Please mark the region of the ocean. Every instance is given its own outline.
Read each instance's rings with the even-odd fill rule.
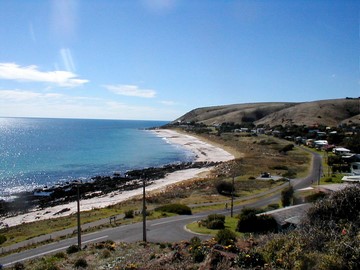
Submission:
[[[0,199],[11,199],[14,194],[25,191],[31,191],[38,187],[51,186],[60,183],[79,179],[86,181],[95,176],[110,176],[116,173],[123,173],[129,170],[161,166],[166,164],[193,161],[194,154],[179,146],[171,144],[146,129],[161,126],[167,123],[163,121],[102,120],[76,119],[11,118],[0,118]]]

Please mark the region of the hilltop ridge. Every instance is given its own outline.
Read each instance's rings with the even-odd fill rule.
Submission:
[[[232,122],[236,124],[246,124],[251,123],[257,125],[272,126],[283,125],[281,126],[291,125],[310,126],[314,125],[335,126],[342,124],[360,124],[360,98],[346,98],[342,99],[337,99],[321,100],[306,102],[270,102],[252,103],[236,104],[217,106],[205,107],[194,109],[173,121],[172,123],[189,122],[202,123],[208,125],[218,125],[225,122]]]

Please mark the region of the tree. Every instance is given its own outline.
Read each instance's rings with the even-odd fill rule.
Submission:
[[[293,187],[291,186],[287,186],[281,193],[281,200],[283,207],[285,207],[291,205],[293,197],[294,191]]]
[[[217,190],[219,194],[224,195],[231,195],[234,190],[234,185],[232,183],[225,181],[219,181],[216,185],[216,190]]]

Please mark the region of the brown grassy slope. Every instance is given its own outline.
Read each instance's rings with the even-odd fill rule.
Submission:
[[[292,124],[312,126],[313,125],[337,126],[343,122],[349,122],[350,119],[354,123],[360,123],[359,119],[360,109],[360,99],[336,99],[332,100],[324,100],[302,103],[286,109],[270,114],[263,118],[255,122],[256,125],[263,124],[272,126],[277,125],[281,125]]]
[[[181,121],[184,122],[200,122],[209,125],[220,124],[224,122],[232,122],[236,123],[251,122],[258,120],[271,113],[285,109],[293,106],[298,103],[271,102],[266,103],[258,103],[238,104],[218,106],[210,107],[198,108],[191,111],[182,116],[174,121],[175,122]]]
[[[294,124],[311,126],[315,124],[330,126],[337,126],[342,123],[360,123],[360,99],[334,99],[332,100],[323,100],[299,103],[291,103],[277,102],[259,103],[237,104],[230,105],[207,107],[195,109],[175,120],[174,123],[179,121],[186,122],[200,122],[209,125],[220,124],[224,122],[232,122],[240,124],[247,122],[253,122],[257,125],[262,124],[272,126]]]

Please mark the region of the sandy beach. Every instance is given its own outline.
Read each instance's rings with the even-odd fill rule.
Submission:
[[[207,143],[189,135],[176,132],[176,131],[164,129],[157,129],[150,132],[155,132],[158,136],[168,141],[169,143],[176,144],[193,152],[197,156],[195,161],[210,162],[222,162],[234,159],[233,155],[220,148]],[[70,203],[44,209],[35,209],[28,213],[7,218],[1,218],[0,221],[9,226],[13,226],[24,223],[70,215],[77,212],[77,206],[76,202]],[[142,188],[129,191],[121,192],[114,192],[94,198],[81,200],[80,205],[81,211],[86,211],[98,208],[103,208],[129,199],[135,196],[142,194]],[[210,171],[212,167],[205,168],[180,170],[168,174],[162,179],[157,180],[145,189],[148,191],[160,190],[169,185],[197,177],[199,174]],[[67,208],[71,210],[60,213],[62,210]]]

